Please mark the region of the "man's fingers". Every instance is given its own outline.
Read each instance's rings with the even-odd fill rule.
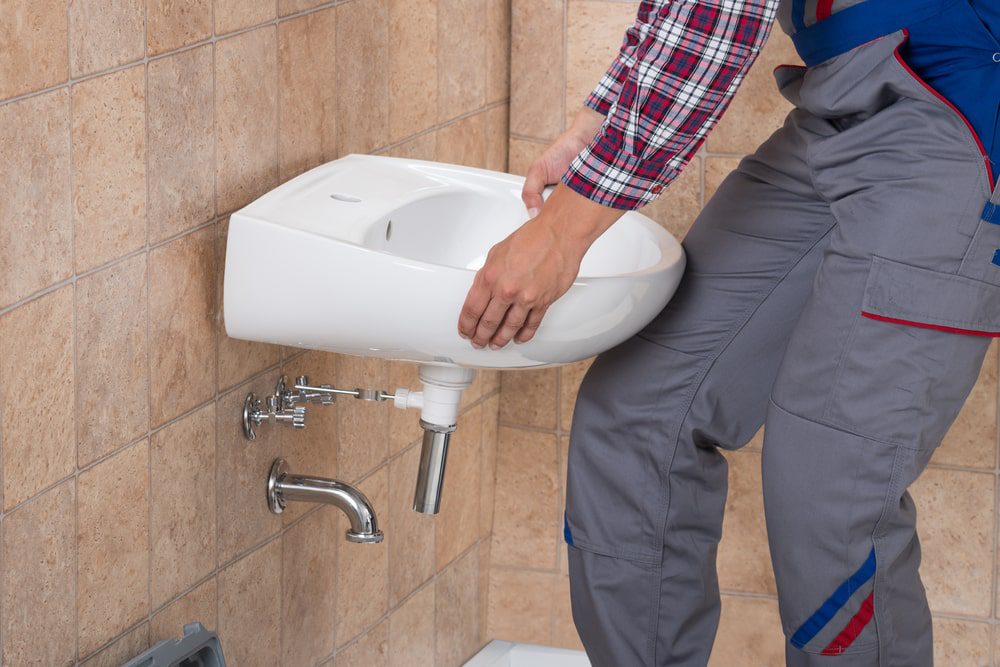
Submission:
[[[522,199],[529,212],[530,217],[535,217],[541,209],[543,204],[542,193],[547,184],[546,170],[541,160],[537,160],[532,164],[527,173],[524,185],[522,191]]]
[[[497,349],[504,347],[522,327],[525,321],[529,311],[528,307],[514,303],[508,310],[501,325],[490,341],[490,348]]]
[[[458,328],[461,336],[468,339],[475,335],[478,324],[490,301],[491,295],[490,290],[485,287],[477,277],[468,293],[461,311]]]
[[[510,305],[510,301],[504,301],[494,296],[485,310],[482,316],[479,320],[475,333],[472,339],[473,346],[479,348],[483,348],[493,336],[503,320]]]
[[[515,343],[525,343],[532,339],[537,331],[547,310],[548,306],[532,308],[522,327],[519,329],[514,337]]]

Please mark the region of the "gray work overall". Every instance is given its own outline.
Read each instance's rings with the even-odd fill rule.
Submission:
[[[635,337],[598,357],[584,378],[577,400],[570,440],[566,518],[573,617],[591,661],[597,667],[706,666],[718,624],[720,604],[715,562],[727,491],[727,464],[718,449],[739,449],[765,424],[762,464],[766,522],[789,666],[931,666],[931,619],[918,571],[920,556],[913,501],[907,493],[957,415],[976,379],[992,336],[1000,335],[1000,197],[985,150],[964,115],[912,71],[900,53],[908,34],[901,27],[806,68],[780,67],[775,74],[781,94],[795,105],[783,126],[725,180],[682,241],[689,261],[678,291],[662,313]],[[1000,52],[995,38],[983,25],[978,48]],[[968,11],[968,0],[957,0],[947,11]]]

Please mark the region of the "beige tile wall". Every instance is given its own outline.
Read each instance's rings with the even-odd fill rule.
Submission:
[[[489,595],[489,632],[492,637],[579,647],[569,610],[566,556],[561,533],[567,439],[575,394],[588,361],[558,369],[503,374]],[[939,664],[961,667],[991,665],[991,646],[1000,644],[997,628],[996,562],[997,414],[997,348],[994,344],[969,402],[915,490],[924,554],[923,576],[935,617],[935,649]],[[637,9],[637,2],[614,0],[513,0],[510,129],[510,168],[520,174],[562,129],[609,63]],[[782,665],[782,642],[762,515],[759,436],[746,449],[730,455],[730,491],[719,559],[720,580],[724,591],[721,626],[712,662],[720,667]],[[789,107],[777,93],[770,73],[775,64],[797,61],[788,39],[776,31],[735,101],[687,170],[647,212],[680,239],[724,176],[781,122]]]
[[[313,412],[304,433],[265,427],[252,445],[238,432],[237,415],[246,392],[267,393],[280,372],[351,386],[414,386],[414,367],[230,340],[221,325],[221,284],[228,214],[283,180],[353,150],[507,167],[510,0],[185,0],[17,0],[0,5],[0,581],[0,648],[3,665],[116,665],[197,619],[220,632],[230,665],[458,665],[484,643],[499,392],[498,375],[483,372],[464,400],[441,516],[431,520],[409,510],[418,454],[418,416],[349,401]],[[279,454],[296,470],[355,482],[373,499],[388,536],[380,547],[345,543],[346,521],[332,508],[294,504],[281,518],[267,512],[262,491],[267,468]],[[277,267],[261,267],[262,280]]]

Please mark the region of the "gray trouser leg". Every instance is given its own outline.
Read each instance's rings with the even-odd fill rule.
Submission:
[[[597,358],[580,389],[571,436],[566,522],[574,619],[593,664],[601,666],[705,666],[720,615],[715,561],[726,491],[726,468],[717,448],[740,448],[766,419],[763,460],[765,507],[789,666],[931,665],[930,617],[920,580],[914,506],[906,492],[953,421],[974,382],[990,339],[978,334],[1000,332],[1000,266],[990,262],[1000,243],[1000,226],[979,219],[990,190],[980,157],[963,121],[908,74],[892,53],[901,36],[893,34],[808,71],[779,70],[782,92],[798,107],[779,131],[726,180],[684,240],[689,266],[673,301],[641,334]]]
[[[726,495],[726,463],[715,447],[739,448],[753,436],[764,419],[767,397],[791,328],[807,296],[833,221],[825,205],[816,198],[801,166],[804,145],[790,125],[728,177],[684,240],[689,265],[676,295],[660,315],[636,337],[598,357],[584,379],[576,404],[570,445],[567,511],[571,588],[574,618],[592,663],[598,667],[670,665],[705,666],[720,615],[715,559]]]

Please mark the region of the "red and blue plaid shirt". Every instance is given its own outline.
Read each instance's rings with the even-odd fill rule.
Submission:
[[[592,143],[577,156],[562,180],[575,191],[600,204],[619,209],[635,209],[653,201],[667,184],[677,177],[722,114],[766,40],[776,11],[777,0],[642,0],[635,24],[627,30],[620,53],[584,104],[607,116]]]

